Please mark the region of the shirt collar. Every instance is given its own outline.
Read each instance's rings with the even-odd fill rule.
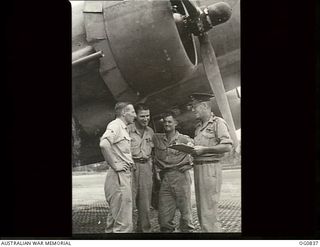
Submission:
[[[202,130],[207,127],[209,123],[213,123],[215,121],[216,117],[212,112],[211,115],[208,121],[206,122],[202,125],[200,121],[200,125],[201,129]]]
[[[140,134],[137,128],[136,127],[136,123],[135,122],[131,125],[131,129],[132,131],[137,133]]]
[[[174,137],[171,139],[171,142],[173,142],[177,140],[179,135],[181,134],[176,130],[175,133]],[[168,140],[166,134],[164,134],[163,137],[164,141],[168,142]]]
[[[138,134],[141,135],[141,134],[136,126],[136,122],[135,121],[132,125],[132,130]],[[149,127],[147,125],[144,131],[144,133],[147,133],[149,131]]]
[[[127,126],[124,121],[119,118],[115,119],[118,121],[120,125],[123,129],[127,129]]]

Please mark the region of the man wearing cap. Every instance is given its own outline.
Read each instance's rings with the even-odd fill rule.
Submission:
[[[111,168],[108,170],[104,187],[106,200],[109,207],[105,232],[108,233],[125,233],[132,232],[133,228],[132,219],[132,192],[131,188],[132,184],[131,177],[131,173],[133,162],[130,147],[131,138],[130,137],[127,129],[127,125],[133,123],[136,116],[135,111],[132,104],[124,102],[118,102],[115,106],[116,119],[109,123],[105,132],[100,140],[100,147],[103,155],[107,163]]]
[[[133,172],[133,184],[132,188],[133,194],[133,209],[138,208],[138,213],[137,232],[151,232],[150,216],[150,212],[153,180],[152,179],[153,172],[152,171],[152,162],[151,155],[153,147],[153,143],[152,140],[154,132],[148,125],[150,120],[150,111],[147,105],[140,103],[135,106],[135,110],[137,115],[136,121],[128,126],[129,133],[131,138],[131,150],[133,159],[135,163],[135,168],[136,168]]]
[[[194,158],[194,169],[195,191],[198,217],[201,228],[203,232],[221,232],[221,226],[219,222],[217,211],[222,181],[222,171],[220,161],[226,152],[232,151],[231,150],[233,142],[230,137],[227,123],[221,118],[214,115],[211,110],[210,98],[214,96],[209,94],[194,93],[190,97],[192,101],[192,110],[199,121],[200,122],[196,125],[194,143],[195,142],[194,150],[192,154]]]
[[[155,148],[155,162],[158,172],[160,169],[161,185],[159,195],[159,211],[158,218],[161,232],[171,232],[175,231],[174,219],[176,210],[178,208],[181,214],[180,221],[180,230],[183,232],[191,232],[195,229],[192,222],[191,199],[191,178],[188,170],[192,168],[190,161],[190,156],[185,153],[169,148],[171,145],[180,143],[189,144],[193,140],[189,137],[179,133],[176,129],[177,123],[174,112],[168,112],[164,114],[163,121],[164,129],[165,133],[155,133],[153,140]]]

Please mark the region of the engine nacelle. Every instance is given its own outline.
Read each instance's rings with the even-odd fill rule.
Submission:
[[[102,50],[105,56],[100,59],[100,73],[111,92],[116,100],[127,100],[136,101],[150,93],[161,89],[180,81],[193,72],[196,62],[196,50],[193,43],[193,37],[189,36],[183,39],[190,39],[182,42],[172,12],[170,1],[107,1],[103,2],[89,1],[85,3],[83,11],[86,35],[87,42],[94,47],[96,51]]]

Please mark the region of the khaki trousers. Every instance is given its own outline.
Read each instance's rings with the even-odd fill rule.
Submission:
[[[133,196],[133,205],[138,211],[137,232],[150,232],[151,230],[150,216],[150,212],[152,193],[152,187],[153,183],[152,176],[152,163],[151,159],[144,163],[136,162],[135,163],[136,168],[133,172],[133,184],[132,188]]]
[[[201,228],[203,232],[221,232],[221,225],[218,218],[218,206],[220,195],[222,180],[222,172],[220,163],[207,163],[199,165],[195,162],[194,170],[195,192],[198,217]]]
[[[164,173],[162,177],[161,185],[159,193],[159,215],[158,213],[160,228],[160,232],[173,232],[175,229],[175,225],[174,220],[176,209],[180,209],[179,210],[181,214],[180,221],[180,230],[183,232],[192,232],[194,228],[192,221],[191,196],[191,179],[189,171],[183,173],[177,170],[172,170]]]
[[[110,168],[107,173],[105,184],[105,195],[106,199],[109,209],[107,215],[107,219],[105,233],[128,233],[133,231],[132,214],[132,192],[131,188],[132,184],[131,177],[131,171],[121,172],[116,172]]]

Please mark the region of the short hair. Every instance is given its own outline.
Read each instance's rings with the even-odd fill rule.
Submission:
[[[148,105],[147,105],[144,103],[139,103],[135,105],[134,108],[137,115],[139,112],[139,111],[146,110],[150,110]]]
[[[123,110],[129,105],[131,105],[131,103],[129,102],[118,102],[118,104],[117,102],[115,106],[114,110],[115,108],[115,113],[116,117],[120,117]]]
[[[177,116],[177,114],[173,111],[170,110],[165,112],[162,114],[162,117],[163,119],[170,116],[174,119],[176,120]]]

